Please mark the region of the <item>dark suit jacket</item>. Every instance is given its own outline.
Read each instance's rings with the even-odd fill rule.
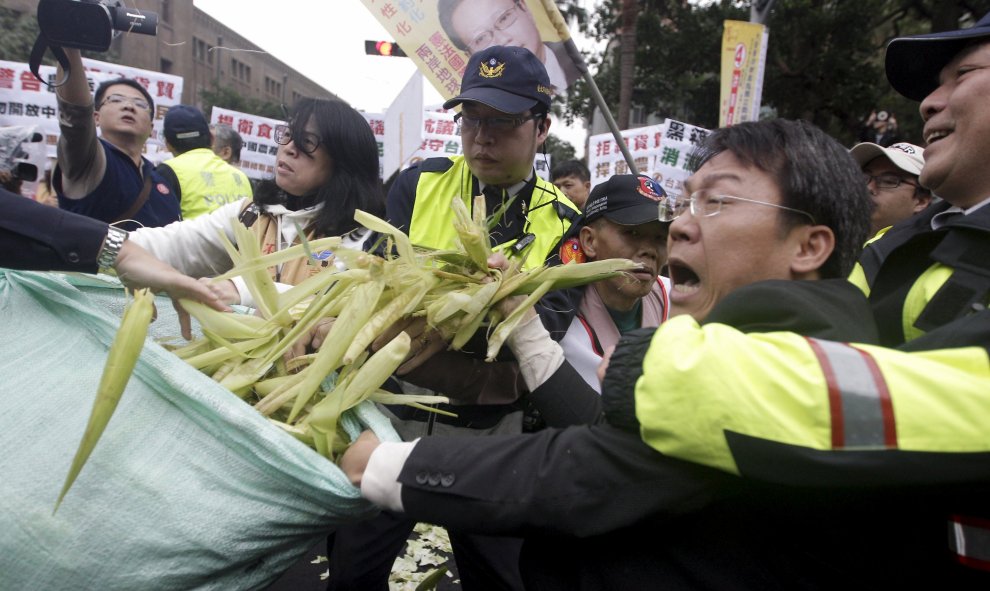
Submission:
[[[968,584],[945,556],[944,500],[961,492],[944,486],[829,488],[757,482],[669,458],[644,445],[637,434],[603,424],[546,430],[535,434],[458,440],[422,438],[408,458],[399,477],[404,507],[411,518],[436,523],[455,530],[526,535],[521,567],[528,586],[543,589],[771,589],[880,588],[895,580],[901,586],[934,582]],[[751,331],[792,330],[831,339],[865,343],[877,339],[867,302],[855,288],[842,280],[815,282],[768,282],[740,290],[713,310],[710,318],[743,324]]]
[[[637,433],[627,434],[605,425],[583,426],[600,420],[601,406],[598,395],[565,364],[561,371],[534,392],[551,426],[576,425],[566,429],[550,429],[531,434],[451,440],[426,437],[419,441],[400,473],[404,508],[411,517],[452,527],[492,533],[547,531],[586,536],[621,527],[658,512],[680,513],[683,506],[695,508],[714,482],[724,484],[730,477],[664,457],[642,442]],[[813,282],[763,282],[739,289],[712,311],[710,317],[752,332],[792,329],[816,337],[869,343],[877,340],[867,301],[859,289],[842,279]]]
[[[0,189],[0,263],[0,267],[27,270],[96,272],[98,255],[107,234],[108,225],[103,222],[40,204],[21,196]]]

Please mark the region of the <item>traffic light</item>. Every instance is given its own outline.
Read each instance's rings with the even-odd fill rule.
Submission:
[[[407,56],[400,46],[396,43],[388,41],[383,41],[365,40],[365,49],[367,54],[372,55],[403,57]]]

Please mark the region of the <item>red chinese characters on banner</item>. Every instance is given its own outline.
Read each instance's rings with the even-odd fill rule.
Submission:
[[[157,81],[156,85],[157,89],[156,94],[157,97],[162,97],[175,98],[174,95],[175,86],[174,83],[165,81]]]
[[[20,74],[21,90],[30,91],[40,91],[41,83],[30,71],[25,71]]]

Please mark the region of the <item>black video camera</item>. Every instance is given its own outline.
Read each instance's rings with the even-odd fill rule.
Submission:
[[[157,13],[125,7],[120,0],[40,0],[37,15],[41,35],[50,45],[102,52],[108,51],[116,31],[137,33],[155,36],[157,32],[158,17]]]
[[[37,181],[39,174],[39,169],[44,166],[45,154],[44,136],[36,130],[36,126],[13,126],[9,127],[0,127],[0,170],[9,172],[13,178],[31,182]]]

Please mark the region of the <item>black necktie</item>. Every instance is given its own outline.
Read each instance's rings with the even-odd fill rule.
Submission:
[[[503,199],[503,191],[496,187],[488,185],[482,191],[486,201],[486,215],[490,215],[501,206]]]

